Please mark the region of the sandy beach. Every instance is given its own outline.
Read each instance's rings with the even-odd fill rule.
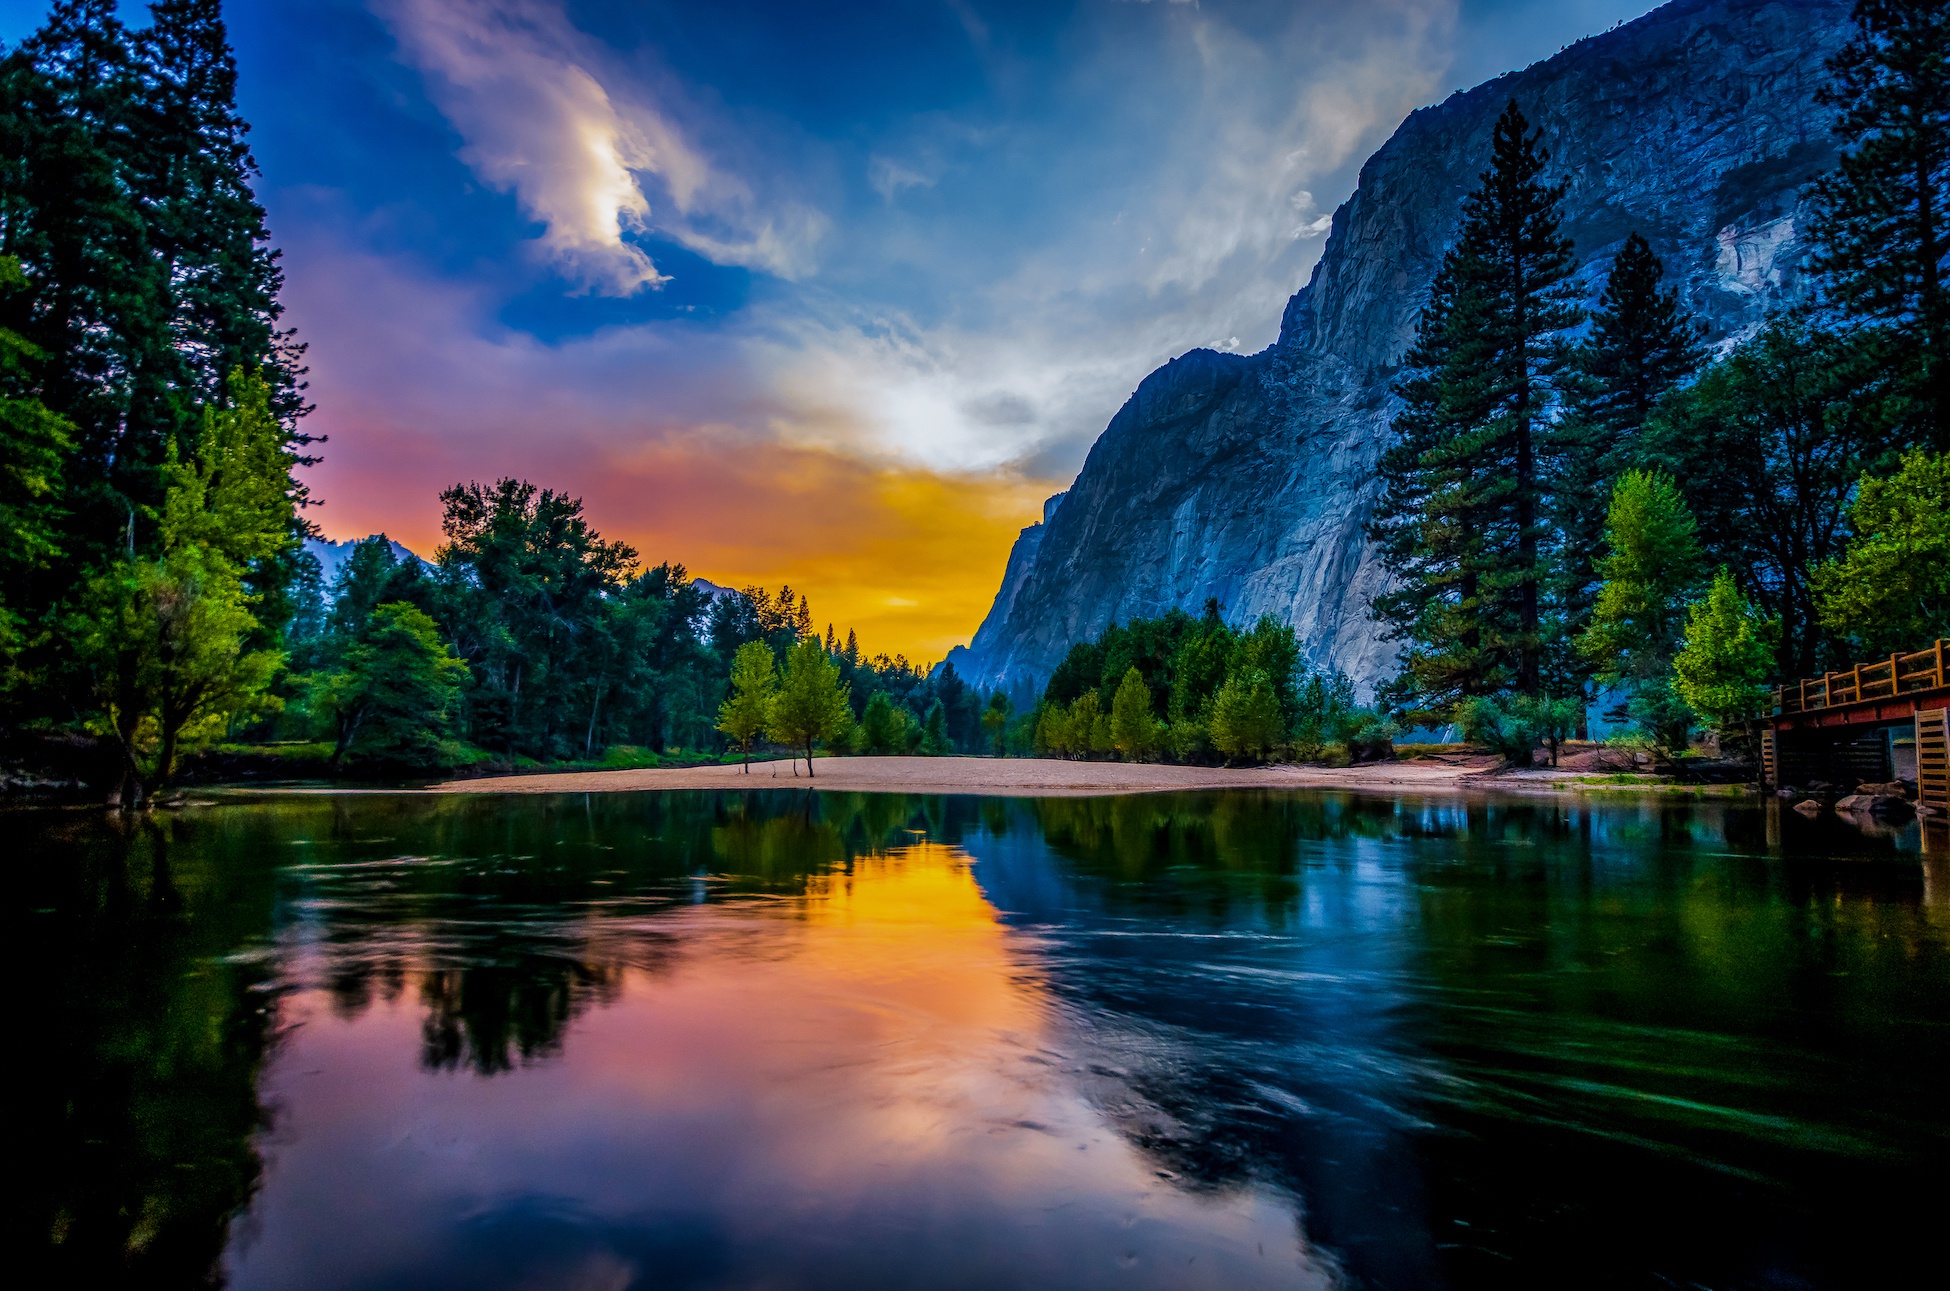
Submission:
[[[748,774],[738,765],[517,775],[450,781],[430,786],[434,793],[574,793],[661,790],[808,787],[845,791],[935,793],[1018,796],[1084,796],[1223,788],[1322,788],[1437,791],[1459,789],[1465,780],[1493,771],[1499,760],[1488,755],[1457,756],[1337,768],[1306,766],[1225,768],[1034,759],[886,757],[819,758],[815,763],[816,776],[808,781],[805,761],[753,761]]]

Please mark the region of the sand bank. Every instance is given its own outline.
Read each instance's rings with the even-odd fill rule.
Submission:
[[[1224,768],[1033,759],[886,757],[819,758],[809,782],[804,761],[753,762],[748,774],[739,766],[527,774],[453,781],[430,786],[435,793],[569,793],[662,790],[814,787],[826,790],[1026,796],[1081,796],[1223,788],[1334,788],[1381,791],[1401,790],[1438,791],[1460,788],[1464,780],[1494,770],[1498,760],[1489,756],[1459,756],[1338,768],[1303,766]]]

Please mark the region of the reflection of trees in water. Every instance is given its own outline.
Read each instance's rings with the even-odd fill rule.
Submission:
[[[312,928],[320,976],[341,1016],[355,1016],[376,1000],[397,1001],[409,988],[424,1009],[422,1061],[429,1067],[494,1075],[555,1054],[577,1015],[615,999],[627,968],[662,973],[678,952],[678,943],[645,919],[702,900],[805,893],[814,879],[865,856],[954,828],[941,798],[767,790],[717,794],[591,795],[518,801],[455,798],[426,803],[339,803],[312,860],[291,868],[296,882],[286,897],[292,920]]]
[[[1567,1282],[1616,1253],[1623,1266],[1711,1284],[1841,1276],[1872,1231],[1876,1250],[1913,1249],[1904,1228],[1927,1229],[1922,1199],[1945,1196],[1922,1165],[1941,1143],[1915,1139],[1915,1109],[1933,1105],[1924,1075],[1950,1065],[1950,1019],[1923,1001],[1950,998],[1950,958],[1912,868],[1862,864],[1888,850],[1876,841],[1769,842],[1765,812],[1721,803],[1399,801],[1198,795],[1125,800],[1057,800],[1024,805],[1061,859],[1041,886],[1000,867],[1012,853],[973,841],[979,879],[1015,922],[1035,924],[1045,980],[1066,1003],[1079,1078],[1111,1123],[1185,1186],[1220,1189],[1258,1178],[1293,1190],[1307,1235],[1362,1286],[1418,1286],[1507,1280],[1514,1260]]]
[[[164,817],[139,821],[70,813],[23,813],[9,818],[16,864],[11,896],[17,953],[34,978],[17,984],[18,1038],[31,1046],[16,1063],[15,1168],[27,1184],[10,1212],[17,1264],[43,1268],[37,1285],[202,1285],[215,1277],[230,1218],[255,1191],[261,1168],[252,1137],[265,1119],[253,1086],[270,1040],[271,994],[264,961],[231,953],[264,940],[271,924],[270,868],[197,823]]]
[[[516,1062],[528,1063],[555,1051],[569,1022],[592,1003],[609,1003],[620,989],[621,973],[616,966],[589,964],[559,957],[530,955],[510,963],[431,971],[422,978],[419,997],[428,1010],[423,1027],[422,1063],[432,1069],[451,1069],[462,1064],[484,1075],[510,1070]]]

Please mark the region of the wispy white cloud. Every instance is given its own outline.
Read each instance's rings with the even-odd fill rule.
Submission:
[[[871,187],[886,201],[891,201],[902,189],[934,186],[938,177],[922,173],[913,167],[888,157],[876,154],[870,157],[868,165],[868,180]]]
[[[790,278],[806,273],[827,221],[817,212],[790,199],[761,204],[746,181],[713,166],[641,84],[609,67],[607,53],[572,27],[558,5],[542,0],[373,0],[407,59],[425,75],[431,97],[464,140],[460,156],[486,183],[514,195],[523,213],[544,227],[538,246],[565,274],[593,291],[623,295],[668,281],[634,237],[651,233],[670,239],[718,263],[749,266]]]

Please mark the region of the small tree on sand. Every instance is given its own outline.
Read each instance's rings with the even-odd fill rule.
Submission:
[[[1132,761],[1142,760],[1156,748],[1158,741],[1157,725],[1151,710],[1151,695],[1138,669],[1133,665],[1127,671],[1113,698],[1111,718],[1112,742],[1122,756]]]
[[[1276,692],[1266,674],[1255,669],[1244,669],[1231,674],[1213,699],[1209,721],[1210,737],[1214,746],[1230,760],[1243,756],[1262,758],[1280,742],[1283,725]]]
[[[1011,701],[1005,692],[998,690],[991,695],[982,717],[982,724],[990,742],[994,755],[998,757],[1004,756],[1012,709]]]
[[[751,745],[771,721],[771,712],[778,693],[777,669],[771,647],[763,641],[753,641],[740,646],[734,658],[730,679],[732,692],[720,707],[717,728],[737,744],[744,756],[744,772],[749,775],[749,756]]]
[[[829,739],[850,725],[849,688],[840,681],[840,669],[826,653],[820,640],[809,636],[800,640],[787,655],[783,683],[771,709],[768,730],[773,739],[805,752],[809,777],[813,776],[812,754],[814,742]]]

